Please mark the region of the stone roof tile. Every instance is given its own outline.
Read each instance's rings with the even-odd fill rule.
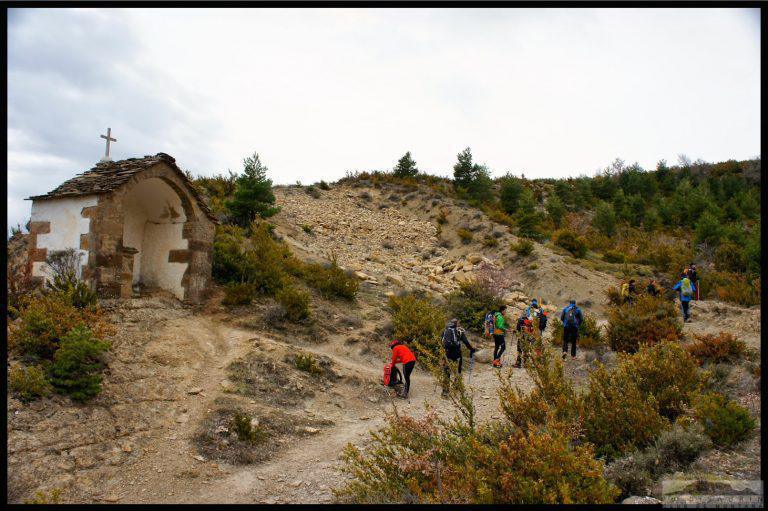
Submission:
[[[146,156],[142,158],[132,158],[116,161],[99,162],[93,168],[70,179],[46,194],[29,197],[28,200],[43,200],[97,194],[110,193],[126,183],[133,176],[161,162],[167,164],[176,171],[200,206],[204,213],[212,220],[217,223],[216,219],[198,192],[181,169],[177,166],[173,157],[164,153],[158,153],[153,156]]]

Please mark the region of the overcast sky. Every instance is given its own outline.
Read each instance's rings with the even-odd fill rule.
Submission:
[[[243,157],[258,151],[276,184],[338,179],[351,169],[389,169],[409,149],[422,170],[448,176],[458,152],[469,145],[477,161],[487,164],[495,176],[508,171],[530,177],[552,177],[593,173],[617,157],[652,169],[660,158],[675,163],[679,154],[710,161],[751,158],[760,154],[760,22],[758,9],[498,9],[164,9],[11,9],[8,20],[8,225],[25,224],[31,207],[25,197],[46,192],[97,162],[105,150],[100,136],[109,125],[118,141],[111,147],[114,160],[165,152],[197,175],[241,170]]]

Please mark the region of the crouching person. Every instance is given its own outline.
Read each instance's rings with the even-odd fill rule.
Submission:
[[[408,347],[397,340],[393,340],[390,344],[390,348],[392,349],[392,357],[391,364],[394,370],[397,363],[401,363],[403,367],[404,387],[402,394],[398,395],[398,397],[407,398],[409,393],[410,385],[410,377],[415,365],[416,358],[412,351]]]

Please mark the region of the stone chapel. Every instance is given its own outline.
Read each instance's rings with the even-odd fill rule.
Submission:
[[[211,279],[212,249],[216,219],[181,169],[177,166],[174,158],[164,153],[117,161],[103,160],[93,168],[65,182],[47,194],[30,197],[33,202],[29,227],[29,260],[33,277],[40,281],[49,278],[45,257],[52,251],[74,248],[81,252],[80,277],[103,297],[130,298],[136,285],[165,289],[185,302],[200,303]]]

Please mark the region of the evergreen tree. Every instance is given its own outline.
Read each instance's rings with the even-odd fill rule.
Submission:
[[[511,215],[516,213],[519,205],[520,197],[524,189],[524,185],[522,184],[521,180],[507,173],[500,181],[500,204],[502,208],[506,213]]]
[[[516,221],[518,229],[518,235],[522,237],[537,239],[541,239],[542,235],[540,224],[542,220],[542,215],[537,209],[535,199],[533,193],[530,189],[525,188],[520,198],[519,206],[516,217]]]
[[[468,147],[457,155],[457,162],[454,166],[454,187],[467,189],[476,176],[477,166],[473,164],[471,149]]]
[[[101,391],[102,377],[100,373],[104,366],[103,353],[109,348],[109,344],[94,337],[92,332],[84,326],[78,326],[62,337],[59,348],[54,355],[54,359],[50,369],[50,381],[57,392],[69,395],[75,401],[86,401],[95,396]]]
[[[547,201],[546,208],[549,216],[552,221],[555,228],[559,228],[561,226],[563,217],[565,213],[565,207],[560,199],[557,195],[551,195]]]
[[[397,164],[395,167],[393,172],[395,176],[400,177],[411,177],[416,176],[419,172],[415,162],[412,158],[411,154],[408,150],[404,156],[399,159]]]
[[[229,212],[234,223],[242,227],[247,227],[258,217],[267,218],[279,212],[280,208],[274,206],[275,197],[272,191],[272,181],[266,177],[268,168],[261,163],[259,155],[255,152],[254,155],[244,159],[244,173],[237,178],[233,200],[226,201],[226,207]]]
[[[592,222],[592,226],[606,236],[613,236],[616,226],[616,215],[613,206],[609,203],[601,201],[597,207]]]
[[[705,243],[710,246],[718,246],[724,233],[724,230],[719,219],[714,214],[709,211],[705,211],[701,216],[695,225],[695,235],[697,243]]]

